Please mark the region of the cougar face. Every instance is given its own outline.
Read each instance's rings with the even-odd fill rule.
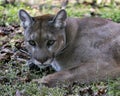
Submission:
[[[19,11],[19,16],[21,23],[22,27],[23,25],[24,30],[25,44],[30,54],[31,54],[32,62],[38,65],[39,66],[44,66],[50,64],[54,59],[57,54],[63,49],[66,44],[66,37],[65,30],[66,22],[65,24],[66,16],[66,12],[63,10],[59,11],[56,16],[50,15],[45,15],[37,17],[31,17],[26,11],[22,10]]]

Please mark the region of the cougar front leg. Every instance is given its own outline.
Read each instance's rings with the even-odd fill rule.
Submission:
[[[57,83],[67,82],[71,82],[70,83],[75,81],[79,81],[81,83],[88,83],[97,81],[101,80],[99,81],[103,80],[101,81],[106,80],[108,80],[108,78],[115,78],[119,76],[120,76],[120,67],[116,66],[117,67],[113,67],[109,65],[109,66],[104,63],[102,65],[94,64],[90,63],[92,64],[82,64],[81,66],[77,66],[68,70],[66,70],[58,72],[55,73],[42,78],[43,79],[38,80],[40,79],[36,80],[40,83],[42,83],[48,85],[49,87],[53,87],[56,86]]]
[[[57,85],[57,83],[61,83],[66,81],[69,80],[70,76],[71,78],[71,75],[69,71],[59,71],[61,72],[57,72],[46,76],[42,77],[42,79],[34,79],[33,82],[37,82],[45,85],[49,87],[53,87]]]
[[[65,83],[68,82],[66,83],[70,82],[70,83],[75,81],[86,82],[86,81],[88,77],[88,76],[84,74],[87,74],[87,70],[86,69],[82,69],[82,67],[80,66],[78,66],[67,70],[66,70],[54,73],[55,74],[51,74],[42,78],[43,79],[38,79],[32,80],[35,82],[42,83],[50,87],[53,87],[60,83],[61,85],[61,83]]]

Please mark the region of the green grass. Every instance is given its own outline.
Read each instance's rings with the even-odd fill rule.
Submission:
[[[14,24],[18,24],[19,21],[18,16],[18,12],[21,8],[22,9],[30,10],[32,14],[35,14],[34,10],[31,10],[33,9],[28,6],[22,3],[18,4],[17,2],[15,5],[8,4],[4,6],[0,6],[0,13],[1,11],[0,15],[1,21],[0,20],[0,25],[7,25]]]
[[[41,11],[37,11],[36,13],[36,9],[30,8],[32,7],[27,6],[22,3],[18,4],[16,3],[14,6],[9,4],[4,7],[5,6],[0,6],[0,11],[1,11],[0,15],[1,21],[0,20],[0,25],[4,25],[2,24],[6,25],[13,24],[18,24],[19,21],[18,16],[18,12],[20,9],[24,9],[26,10],[33,16],[40,14],[49,13],[53,14],[56,13],[52,10],[43,8],[43,10]],[[120,22],[120,9],[119,7],[111,6],[110,7],[106,7],[96,8],[96,13],[102,14],[101,15],[101,17],[104,18],[109,18],[116,22]],[[83,17],[83,15],[88,14],[90,14],[90,10],[91,8],[90,4],[89,6],[80,5],[74,6],[70,4],[69,3],[67,10],[66,8],[68,15],[68,16],[75,17]]]

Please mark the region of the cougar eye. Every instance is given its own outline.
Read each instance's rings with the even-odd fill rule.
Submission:
[[[55,40],[49,40],[47,43],[48,48],[49,47],[52,46],[55,42]]]
[[[28,41],[30,45],[35,46],[36,45],[35,41],[31,40]]]

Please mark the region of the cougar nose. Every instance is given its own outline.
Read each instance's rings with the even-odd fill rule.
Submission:
[[[44,57],[44,58],[38,60],[42,63],[42,64],[48,60],[48,57]]]

